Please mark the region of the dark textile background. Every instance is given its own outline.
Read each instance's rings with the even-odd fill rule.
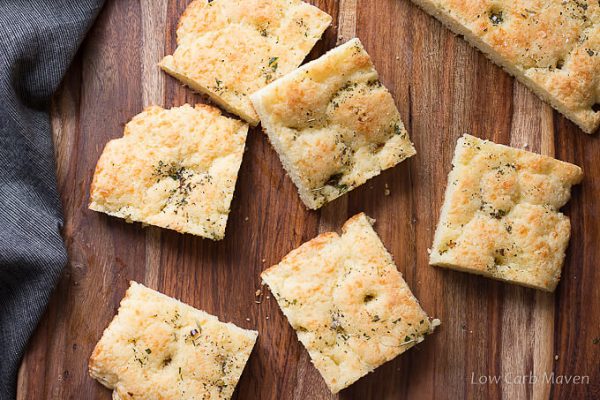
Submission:
[[[0,400],[13,399],[15,395],[16,375],[23,352],[29,338],[46,306],[49,296],[66,261],[66,256],[59,230],[61,226],[60,202],[57,195],[50,123],[48,112],[50,101],[84,36],[101,7],[104,0],[0,0]]]

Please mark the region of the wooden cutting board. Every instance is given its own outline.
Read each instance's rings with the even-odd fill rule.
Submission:
[[[484,399],[600,399],[600,223],[600,172],[600,139],[585,134],[476,51],[407,0],[325,0],[311,1],[334,16],[334,23],[310,57],[315,58],[338,42],[358,35],[370,53],[385,85],[392,91],[419,154],[317,212],[306,211],[265,136],[256,128],[250,133],[225,240],[219,243],[155,228],[146,228],[87,210],[89,188],[95,164],[107,140],[121,136],[124,123],[148,105],[174,106],[205,101],[158,70],[155,63],[175,49],[175,24],[189,0],[109,0],[78,54],[53,104],[52,115],[59,186],[65,211],[64,235],[70,261],[24,358],[19,378],[19,399],[109,399],[111,393],[87,375],[87,361],[92,349],[116,311],[130,279],[141,282],[242,327],[259,330],[260,338],[236,391],[237,399]],[[344,220],[362,210],[377,220],[376,229],[425,311],[443,321],[441,329],[427,340],[336,396],[330,394],[272,297],[256,305],[254,292],[261,287],[259,273],[320,232],[339,229]],[[565,211],[572,219],[572,238],[561,282],[554,295],[428,266],[428,254],[442,201],[455,143],[462,132],[546,154],[581,165],[587,174]],[[537,383],[519,384],[520,376],[538,376]],[[480,382],[487,375],[500,376],[500,383]],[[564,383],[544,383],[544,374],[560,379]]]

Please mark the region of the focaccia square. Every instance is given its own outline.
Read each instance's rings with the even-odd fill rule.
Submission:
[[[173,54],[164,58],[159,65],[164,70],[198,92],[208,95],[216,103],[230,112],[236,114],[254,126],[260,122],[248,96],[277,78],[297,68],[308,54],[332,21],[331,16],[311,5],[299,0],[194,0],[187,8],[180,19],[177,31],[177,48]]]
[[[583,172],[578,166],[534,153],[497,144],[465,134],[458,142],[453,162],[453,168],[449,175],[445,198],[430,257],[430,264],[477,274],[547,291],[554,291],[561,275],[561,269],[570,235],[570,220],[558,210],[569,201],[571,187],[582,180]]]
[[[298,188],[300,197],[309,209],[317,209],[416,153],[391,94],[381,83],[369,56],[358,39],[353,39],[260,90],[251,97],[256,110],[260,116],[262,124],[289,175]]]
[[[480,0],[412,0],[487,55],[492,60],[518,79],[556,109],[577,124],[587,133],[593,133],[600,125],[600,5],[599,1],[527,0],[501,1]]]
[[[312,361],[333,393],[340,391],[384,363],[394,358],[419,342],[439,324],[438,320],[430,321],[398,271],[391,256],[387,251],[372,227],[372,220],[362,213],[348,220],[343,226],[341,235],[334,233],[322,234],[288,254],[279,264],[263,272],[261,276],[270,289],[299,339],[308,351]]]
[[[91,188],[89,208],[131,221],[135,221],[218,240],[223,239],[238,174],[244,151],[248,125],[240,121],[222,116],[218,109],[204,105],[184,106],[167,110],[157,106],[149,107],[126,124],[123,137],[108,142],[97,164]]]
[[[230,323],[222,323],[215,317],[132,281],[117,314],[103,334],[92,353],[89,363],[89,372],[92,377],[108,388],[113,390],[113,400],[153,399],[230,399],[233,393],[256,341],[258,333],[240,328]]]

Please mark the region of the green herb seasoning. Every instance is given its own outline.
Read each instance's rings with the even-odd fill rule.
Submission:
[[[270,67],[273,72],[277,71],[278,67],[278,65],[279,57],[271,57],[268,63],[269,69]]]
[[[502,11],[491,11],[490,14],[489,18],[493,25],[498,25],[503,22],[503,15]]]

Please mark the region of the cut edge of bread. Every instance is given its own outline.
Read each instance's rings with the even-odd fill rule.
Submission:
[[[432,4],[427,0],[411,0],[424,10],[428,14],[435,17],[446,27],[456,35],[462,35],[469,44],[483,53],[489,59],[531,90],[539,97],[578,126],[583,131],[588,134],[594,134],[598,129],[600,124],[594,124],[589,121],[585,121],[558,101],[546,90],[524,74],[516,67],[507,62],[494,48],[484,42],[456,20],[441,12]]]
[[[459,272],[466,273],[473,275],[476,275],[502,282],[510,284],[538,290],[550,293],[554,292],[560,280],[551,281],[551,284],[546,286],[542,285],[537,285],[533,283],[529,283],[522,281],[517,281],[504,278],[502,276],[490,274],[483,271],[471,269],[455,264],[443,262],[431,263],[430,260],[430,265],[440,268],[443,268]]]
[[[229,102],[212,91],[209,90],[180,72],[178,70],[174,65],[174,59],[172,55],[167,55],[159,62],[158,66],[164,71],[181,82],[188,87],[202,95],[206,95],[215,103],[231,114],[235,114],[251,125],[252,127],[256,127],[259,124],[260,120],[255,111],[253,115],[251,115],[234,106]],[[249,103],[252,108],[251,101]]]
[[[312,191],[303,184],[299,174],[294,165],[288,158],[282,144],[277,137],[278,136],[272,133],[276,130],[271,123],[267,113],[263,106],[262,97],[259,90],[250,97],[258,114],[262,116],[261,123],[263,130],[267,135],[271,144],[279,156],[284,169],[298,190],[301,199],[305,206],[311,210],[317,210],[327,203],[326,201],[321,205],[316,201]],[[286,78],[284,77],[274,82],[279,82]]]
[[[455,185],[449,184],[456,180],[457,170],[456,166],[458,161],[462,156],[465,146],[463,146],[465,139],[465,134],[458,139],[452,161],[451,165],[453,166],[448,174],[446,186],[444,193],[443,201],[435,232],[429,260],[429,265],[448,268],[454,268],[455,264],[444,263],[439,260],[439,250],[441,242],[442,228],[442,222],[447,220],[447,218],[451,205],[449,200],[453,195],[456,189]]]

